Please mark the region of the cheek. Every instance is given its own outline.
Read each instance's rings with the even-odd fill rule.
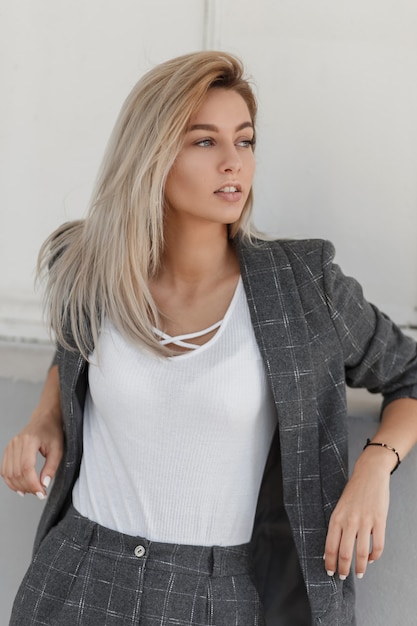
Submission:
[[[183,164],[178,164],[173,168],[168,176],[165,187],[165,197],[166,201],[169,205],[174,206],[191,198],[200,191],[199,180],[199,176],[195,169],[181,166]]]
[[[255,165],[254,161],[252,161],[248,163],[247,162],[244,173],[242,173],[242,183],[244,183],[246,189],[248,190],[252,187],[255,171]]]
[[[182,158],[178,158],[168,175],[167,182],[168,186],[172,189],[176,188],[178,190],[181,186],[186,186],[192,181],[193,175],[193,165],[191,161],[183,157]]]
[[[182,171],[178,171],[177,175],[175,177],[172,182],[171,188],[176,195],[181,195],[186,194],[191,192],[193,187],[193,178],[186,172]]]
[[[254,154],[252,153],[251,153],[249,161],[248,169],[250,173],[250,176],[253,178],[255,171],[256,167],[256,163]]]
[[[212,151],[201,148],[191,148],[183,151],[178,157],[172,170],[174,177],[188,184],[192,184],[201,179],[206,180],[208,172],[212,171],[216,164],[215,155]]]

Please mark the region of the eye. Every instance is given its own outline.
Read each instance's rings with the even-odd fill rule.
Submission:
[[[213,140],[209,138],[204,138],[206,139],[201,139],[196,142],[195,143],[196,146],[203,147],[209,147],[215,144]]]
[[[248,148],[253,147],[255,144],[255,140],[253,139],[242,139],[238,141],[237,144],[239,147]]]

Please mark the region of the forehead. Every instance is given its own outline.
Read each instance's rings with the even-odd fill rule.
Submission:
[[[240,94],[233,90],[221,88],[211,88],[208,92],[201,106],[190,118],[190,125],[208,123],[213,124],[219,127],[229,125],[237,126],[242,123],[251,121],[251,116],[247,104]]]

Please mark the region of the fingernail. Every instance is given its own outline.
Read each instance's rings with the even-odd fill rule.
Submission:
[[[47,489],[49,486],[51,482],[51,477],[49,476],[45,476],[45,478],[43,480],[42,485]]]
[[[35,494],[38,498],[40,500],[44,500],[46,498],[45,494],[44,494],[41,492],[36,492],[36,494]]]
[[[345,575],[339,575],[339,579],[342,581],[346,580],[347,576]]]
[[[374,560],[370,560],[369,559],[368,564],[370,564],[374,563]]]
[[[20,490],[16,491],[16,492],[19,496],[24,497],[25,494],[21,491]]]
[[[323,558],[324,561],[326,559],[326,555],[324,553]]]
[[[364,573],[357,573],[356,576],[358,579],[362,579],[364,577]]]
[[[331,570],[327,570],[327,575],[330,576],[334,576],[335,572]]]

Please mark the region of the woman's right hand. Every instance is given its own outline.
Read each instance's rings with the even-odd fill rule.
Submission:
[[[34,411],[27,425],[10,441],[5,450],[1,467],[1,475],[8,486],[21,495],[28,493],[36,494],[39,499],[44,499],[46,495],[46,490],[55,475],[63,454],[64,439],[60,403],[58,368],[55,364],[49,371],[38,407]],[[36,470],[36,463],[38,451],[45,457],[45,462],[39,475]]]

